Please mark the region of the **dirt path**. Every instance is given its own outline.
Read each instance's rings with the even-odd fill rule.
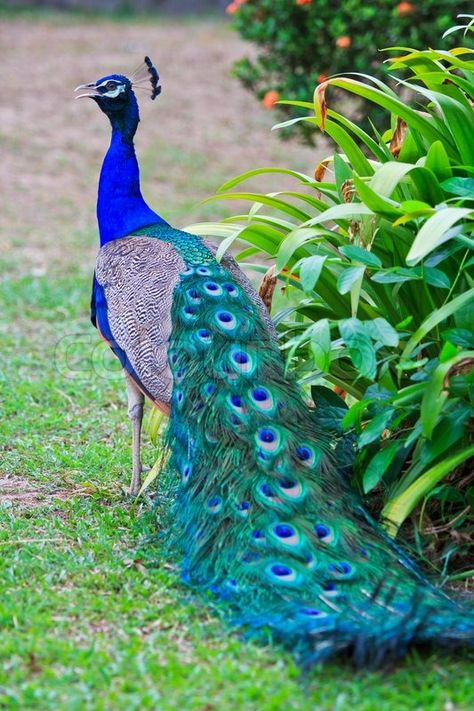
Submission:
[[[293,144],[283,144],[270,130],[275,115],[261,108],[230,74],[232,62],[249,50],[224,23],[213,21],[167,21],[119,23],[92,19],[88,22],[65,18],[43,20],[3,19],[0,29],[0,60],[2,68],[2,86],[0,112],[1,176],[2,208],[0,212],[1,261],[9,272],[42,274],[49,270],[60,271],[64,263],[90,268],[95,250],[95,224],[94,211],[97,175],[109,135],[104,117],[91,103],[74,101],[72,91],[77,84],[92,80],[111,71],[131,72],[147,52],[152,56],[161,73],[163,93],[157,102],[141,99],[142,124],[137,141],[145,194],[153,206],[178,227],[202,219],[218,219],[225,209],[220,203],[199,207],[199,201],[212,194],[221,182],[247,169],[267,165],[287,165],[310,173],[323,149],[316,151]],[[284,182],[275,177],[263,187],[276,190]]]

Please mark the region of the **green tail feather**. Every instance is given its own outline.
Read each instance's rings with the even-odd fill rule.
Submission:
[[[226,602],[233,622],[255,631],[269,627],[274,637],[298,653],[304,664],[322,660],[338,651],[351,650],[359,664],[378,663],[389,656],[402,654],[413,640],[474,641],[474,621],[467,622],[466,611],[430,585],[362,510],[358,500],[333,462],[330,444],[318,429],[315,417],[295,383],[284,374],[284,364],[254,306],[224,268],[213,262],[190,267],[183,275],[174,297],[170,361],[174,379],[172,410],[167,442],[172,452],[171,464],[180,478],[170,539],[184,560],[184,578],[192,587],[213,591],[218,599]]]

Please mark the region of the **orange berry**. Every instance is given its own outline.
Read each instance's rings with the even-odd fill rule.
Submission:
[[[404,1],[398,4],[396,10],[397,8],[398,15],[401,17],[405,17],[409,15],[415,10],[415,6],[412,3]]]
[[[269,90],[264,96],[262,100],[262,105],[268,109],[272,109],[277,101],[279,100],[280,96],[278,92],[274,90]]]
[[[326,74],[322,73],[317,77],[317,83],[320,84],[325,82],[326,80],[327,82],[328,77]]]
[[[296,0],[296,4],[299,5],[306,5],[311,3],[313,1],[311,0]]]
[[[233,14],[238,10],[239,6],[237,3],[238,2],[231,2],[226,8],[226,13],[231,14]]]
[[[341,36],[336,39],[336,45],[337,47],[346,49],[350,47],[352,43],[351,37],[347,36]]]

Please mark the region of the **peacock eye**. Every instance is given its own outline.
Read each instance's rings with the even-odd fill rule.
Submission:
[[[112,81],[108,81],[106,84],[106,88],[108,91],[111,90],[115,89],[117,86],[116,82]]]

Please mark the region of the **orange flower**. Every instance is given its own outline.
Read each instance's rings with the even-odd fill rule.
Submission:
[[[397,8],[398,15],[401,17],[405,17],[409,15],[415,10],[415,6],[412,3],[404,1],[398,4],[396,10]]]
[[[311,0],[296,0],[296,4],[299,5],[306,5],[311,3],[313,1]]]
[[[345,49],[349,48],[351,46],[352,42],[351,38],[348,36],[341,36],[336,39],[336,43],[335,43],[337,47]]]
[[[327,82],[328,77],[326,74],[322,73],[317,77],[317,83],[320,84],[325,82],[326,80]]]
[[[229,14],[233,14],[238,10],[240,6],[246,2],[248,1],[246,0],[233,0],[226,8],[226,12]]]
[[[272,109],[277,101],[279,100],[280,96],[278,92],[274,90],[269,90],[265,95],[262,100],[262,105],[268,109]]]

